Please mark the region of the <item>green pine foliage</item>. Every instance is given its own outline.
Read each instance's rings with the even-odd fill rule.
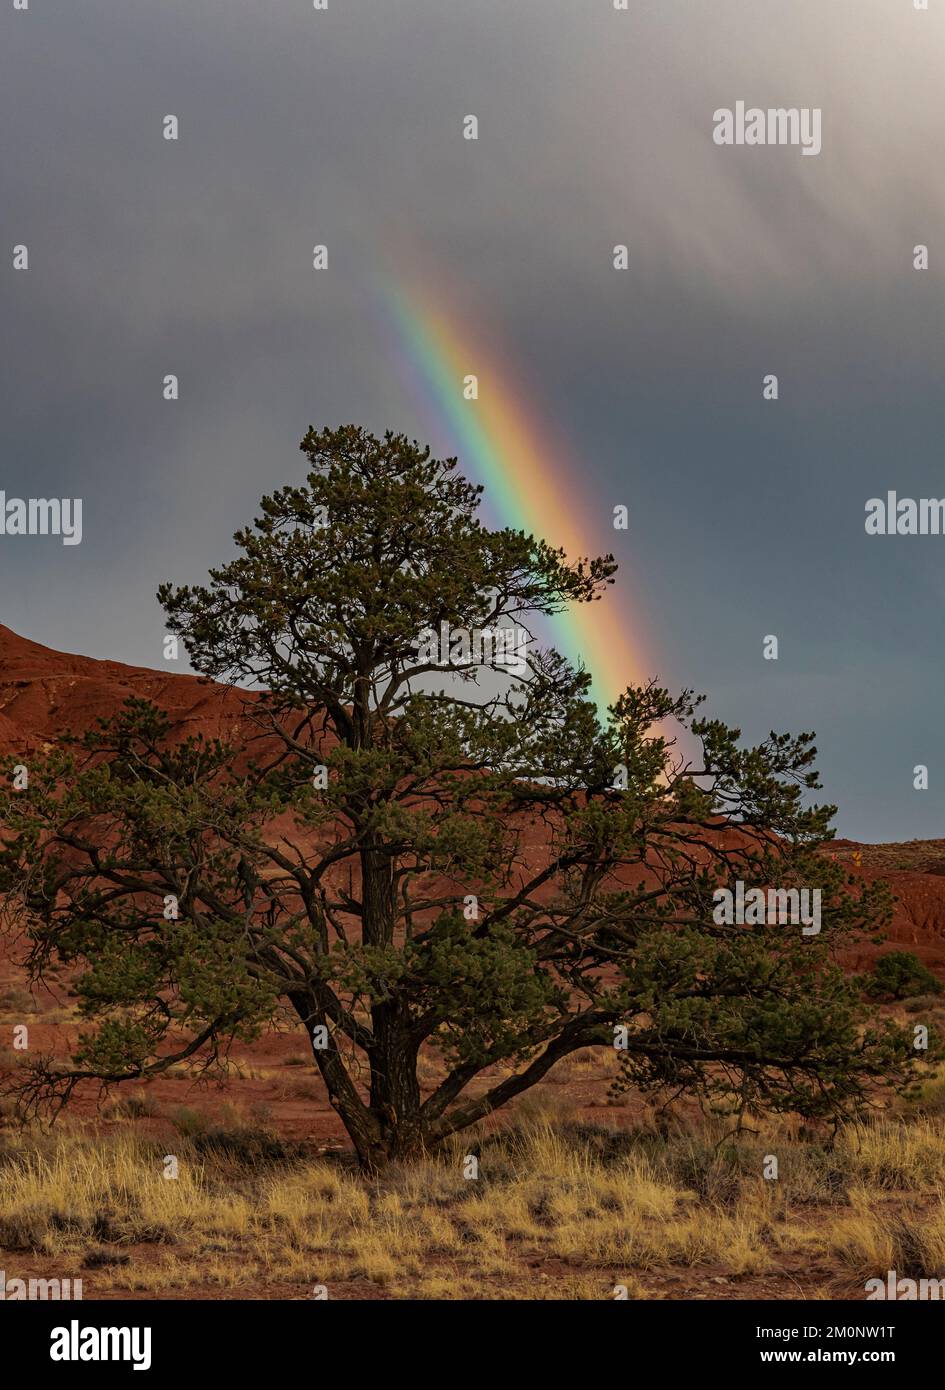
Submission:
[[[834,808],[809,804],[817,782],[812,734],[776,735],[743,749],[738,730],[698,716],[699,699],[649,684],[628,688],[602,720],[585,673],[533,642],[526,673],[514,678],[477,659],[448,676],[422,651],[422,632],[518,625],[602,598],[616,568],[612,558],[570,558],[541,538],[482,525],[479,488],[407,438],[349,427],[305,435],[306,481],[263,498],[258,519],[236,535],[237,556],[197,587],[162,586],[158,597],[198,672],[245,693],[238,739],[179,738],[157,708],[136,699],[89,735],[31,763],[28,791],[0,791],[0,881],[9,920],[25,935],[31,977],[65,966],[74,971],[85,1027],[70,1063],[41,1059],[17,1079],[26,1108],[65,1101],[79,1084],[152,1075],[191,1057],[222,1065],[230,1047],[289,1014],[307,1032],[321,1077],[366,1169],[430,1148],[526,1091],[559,1060],[584,1047],[611,1047],[622,1028],[622,1086],[822,1116],[856,1112],[884,1085],[906,1079],[912,1037],[874,1018],[836,963],[836,951],[889,919],[885,888],[854,881],[822,853]],[[713,890],[738,881],[822,890],[823,928],[812,937],[789,925],[719,925],[713,915]],[[421,1052],[438,1056],[441,1080],[424,1094],[417,1078]]]

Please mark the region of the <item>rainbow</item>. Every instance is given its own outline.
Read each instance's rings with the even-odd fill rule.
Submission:
[[[602,523],[590,524],[576,465],[549,436],[510,369],[491,345],[485,350],[481,336],[474,342],[467,319],[448,314],[443,296],[417,290],[400,279],[381,282],[383,300],[394,335],[394,350],[422,409],[435,446],[457,456],[467,477],[484,485],[484,509],[496,525],[533,534],[563,548],[571,559],[613,550],[620,559],[616,544],[592,542]],[[549,622],[551,640],[573,664],[582,664],[592,676],[594,697],[602,711],[630,684],[645,680],[644,643],[639,620],[631,624],[621,599],[619,575],[597,603],[578,604]],[[478,376],[478,400],[466,400],[462,380],[470,373]]]

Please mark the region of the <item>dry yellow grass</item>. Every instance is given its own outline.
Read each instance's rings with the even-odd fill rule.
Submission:
[[[108,1139],[78,1132],[10,1136],[0,1154],[0,1245],[8,1271],[23,1257],[77,1275],[87,1266],[87,1296],[129,1290],[183,1298],[200,1289],[310,1298],[315,1285],[326,1285],[330,1296],[358,1297],[602,1299],[622,1284],[630,1298],[661,1296],[682,1286],[692,1296],[726,1296],[711,1285],[781,1278],[809,1297],[828,1296],[831,1278],[853,1290],[889,1267],[939,1278],[945,1271],[945,1132],[938,1118],[887,1119],[841,1135],[835,1145],[799,1141],[788,1125],[733,1142],[717,1124],[674,1138],[568,1126],[540,1114],[520,1118],[515,1130],[480,1137],[479,1178],[464,1178],[463,1160],[474,1140],[467,1136],[439,1155],[369,1182],[342,1165],[259,1148],[239,1129],[222,1148],[197,1130],[162,1147],[137,1135],[132,1120]],[[763,1166],[772,1153],[780,1160],[778,1181],[766,1181]],[[165,1147],[177,1158],[177,1178],[165,1179]]]

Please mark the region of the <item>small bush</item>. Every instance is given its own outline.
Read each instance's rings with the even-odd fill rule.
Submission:
[[[899,1000],[922,994],[940,994],[943,987],[936,977],[919,960],[914,953],[903,951],[894,951],[878,958],[871,974],[859,977],[862,992],[869,997],[880,1000]]]
[[[264,1130],[247,1128],[235,1129],[212,1128],[192,1135],[191,1139],[195,1152],[201,1155],[212,1155],[233,1163],[254,1167],[261,1164],[288,1164],[296,1161],[302,1156],[303,1150],[301,1145],[284,1141]]]
[[[34,1014],[38,1012],[38,1004],[32,993],[28,990],[17,988],[12,988],[0,993],[0,1014]]]
[[[160,1107],[154,1097],[146,1093],[133,1092],[118,1098],[107,1107],[104,1112],[106,1118],[112,1119],[123,1118],[136,1119],[154,1117],[159,1113]]]
[[[207,1131],[210,1127],[210,1121],[203,1113],[190,1107],[182,1106],[175,1108],[170,1117],[179,1134],[186,1138],[191,1138]]]
[[[89,1250],[82,1261],[84,1268],[92,1269],[113,1266],[124,1266],[130,1263],[130,1255],[101,1247]]]

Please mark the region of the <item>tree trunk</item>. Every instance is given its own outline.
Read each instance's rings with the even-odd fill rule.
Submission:
[[[415,1114],[403,1118],[398,1115],[382,1116],[372,1109],[363,1114],[352,1111],[333,1096],[330,1103],[339,1115],[354,1146],[361,1171],[369,1175],[379,1174],[391,1163],[410,1162],[423,1158],[430,1150],[429,1136]]]

